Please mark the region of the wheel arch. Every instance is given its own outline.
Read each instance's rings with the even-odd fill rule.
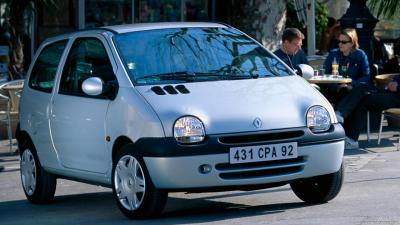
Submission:
[[[124,145],[129,144],[133,144],[133,141],[129,138],[125,136],[119,136],[115,141],[112,150],[112,162],[114,162],[118,152],[121,150]]]
[[[21,130],[20,125],[18,122],[15,135],[17,141],[18,149],[22,149],[28,145],[33,143],[32,139],[27,131],[23,130]],[[19,151],[19,154],[21,154],[21,151]]]

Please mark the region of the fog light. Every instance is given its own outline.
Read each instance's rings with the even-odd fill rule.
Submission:
[[[212,169],[211,165],[207,164],[204,164],[199,167],[199,172],[203,174],[205,174],[210,173]]]

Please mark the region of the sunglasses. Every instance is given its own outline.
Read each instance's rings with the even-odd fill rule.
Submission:
[[[346,44],[352,42],[350,41],[341,41],[341,40],[337,43],[342,44]]]

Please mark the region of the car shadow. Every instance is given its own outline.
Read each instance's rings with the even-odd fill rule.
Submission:
[[[111,192],[97,192],[84,194],[56,196],[54,201],[50,204],[42,205],[35,205],[30,203],[26,200],[0,202],[0,216],[2,221],[1,225],[16,224],[54,224],[58,225],[65,224],[132,224],[132,221],[123,216],[116,204],[113,196]],[[279,203],[260,205],[253,205],[241,204],[224,201],[220,198],[233,197],[238,197],[241,195],[262,194],[267,192],[271,192],[269,188],[264,190],[245,192],[230,192],[214,193],[209,197],[191,198],[169,197],[166,207],[161,217],[148,220],[137,220],[133,224],[183,224],[216,222],[229,219],[272,214],[283,213],[287,210],[304,207],[309,205],[300,201],[291,203]],[[273,191],[284,191],[290,189],[287,188]]]
[[[367,150],[363,148],[359,148],[357,149],[345,149],[344,154],[346,156],[356,155],[363,154],[367,154],[369,153],[368,150]]]
[[[238,218],[259,216],[264,215],[284,213],[285,211],[290,209],[306,207],[308,204],[303,202],[283,203],[268,204],[267,202],[263,205],[250,205],[233,203],[229,202],[213,201],[202,199],[191,199],[169,198],[168,203],[170,205],[178,206],[173,210],[167,207],[162,217],[167,220],[162,222],[167,224],[188,223],[193,223],[200,224]]]

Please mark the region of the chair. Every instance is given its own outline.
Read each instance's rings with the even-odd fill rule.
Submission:
[[[397,119],[400,119],[400,108],[393,108],[382,111],[378,136],[378,146],[380,143],[381,136],[383,124],[385,117],[389,117]],[[390,74],[381,74],[376,76],[375,79],[375,85],[379,88],[384,88],[389,82],[393,80],[394,76],[399,76],[400,74],[398,73],[392,73]],[[368,110],[367,112],[367,140],[369,143],[370,139],[370,114]],[[398,152],[400,149],[400,136],[397,147]]]
[[[400,108],[389,108],[391,109],[384,110],[381,115],[381,119],[380,124],[378,136],[378,145],[380,144],[382,129],[385,116],[386,117],[390,117],[396,119],[400,119]],[[400,135],[399,138],[397,147],[397,151],[399,151],[400,149]]]
[[[2,123],[7,125],[7,133],[9,141],[10,151],[11,153],[12,151],[12,117],[14,117],[18,115],[19,107],[20,91],[21,92],[24,82],[24,80],[15,80],[13,81],[7,82],[0,85],[0,99],[2,99],[6,101],[6,108],[1,110],[0,111],[0,123]]]
[[[323,68],[324,62],[326,58],[325,56],[316,55],[312,55],[307,57],[309,62],[309,65],[313,67],[314,68]]]

